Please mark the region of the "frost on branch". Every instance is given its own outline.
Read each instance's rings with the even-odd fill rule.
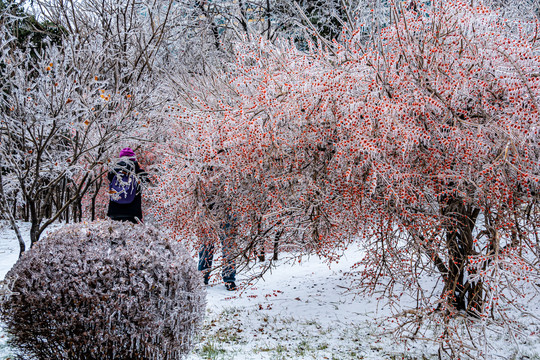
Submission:
[[[48,359],[180,359],[191,350],[205,310],[205,294],[193,260],[179,243],[167,239],[155,228],[118,222],[101,221],[83,225],[69,225],[51,234],[23,255],[6,277],[15,280],[12,291],[20,294],[11,296],[2,304],[1,315],[13,343],[25,358]]]
[[[495,328],[519,337],[520,331],[511,318],[516,310],[528,312],[517,304],[538,294],[539,225],[540,141],[540,83],[537,38],[529,33],[485,7],[456,2],[435,2],[433,6],[419,5],[413,12],[393,7],[394,24],[382,30],[376,44],[365,44],[360,28],[330,52],[312,45],[307,52],[286,44],[276,45],[263,41],[238,44],[236,62],[224,77],[231,90],[224,86],[218,99],[196,97],[191,107],[177,106],[170,113],[178,119],[165,163],[170,173],[162,177],[159,191],[172,201],[157,215],[188,234],[196,234],[195,224],[205,228],[201,197],[212,180],[204,169],[214,167],[235,212],[241,215],[240,247],[247,252],[262,242],[269,243],[277,231],[283,231],[280,246],[328,255],[352,238],[359,239],[366,250],[355,271],[357,291],[370,295],[380,291],[396,312],[399,339],[434,339],[451,357],[466,350],[482,357],[489,344],[484,329]],[[464,317],[482,335],[463,335],[462,327],[453,325]],[[423,331],[428,323],[436,324],[435,336]],[[408,295],[415,300],[412,309],[402,307]],[[431,285],[423,282],[428,276],[439,280]]]

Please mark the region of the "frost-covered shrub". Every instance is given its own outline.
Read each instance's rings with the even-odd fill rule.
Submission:
[[[6,276],[15,280],[13,290],[21,295],[12,296],[2,304],[1,314],[11,338],[12,345],[19,349],[24,358],[50,359],[182,359],[194,346],[194,336],[200,327],[205,307],[205,292],[194,261],[179,243],[167,240],[156,228],[128,223],[101,221],[92,223],[65,226],[42,240],[32,249],[24,254]]]

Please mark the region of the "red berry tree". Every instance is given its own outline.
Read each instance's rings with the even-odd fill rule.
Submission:
[[[276,233],[282,234],[281,243],[293,249],[330,255],[353,239],[359,239],[366,248],[365,256],[358,261],[358,289],[381,290],[389,301],[398,301],[404,291],[415,296],[417,308],[404,313],[401,330],[408,336],[417,335],[420,324],[429,318],[445,319],[446,326],[442,339],[458,339],[449,326],[458,313],[484,318],[518,298],[536,290],[530,281],[538,278],[538,194],[540,147],[539,120],[540,59],[534,49],[536,39],[524,29],[537,25],[509,23],[483,6],[473,7],[460,2],[437,3],[428,9],[418,6],[408,11],[393,7],[395,23],[382,31],[378,42],[365,45],[354,32],[332,50],[313,46],[307,51],[299,51],[292,45],[273,46],[263,41],[240,44],[236,64],[223,78],[219,93],[202,93],[188,105],[173,109],[177,120],[164,164],[168,174],[161,179],[160,195],[173,200],[164,204],[160,218],[184,234],[212,233],[200,199],[211,184],[218,179],[228,206],[242,218],[239,245],[246,255],[258,244],[273,240]],[[443,286],[433,285],[437,293],[426,289],[421,273],[436,274]]]

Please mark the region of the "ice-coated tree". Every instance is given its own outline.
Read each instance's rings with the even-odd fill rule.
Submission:
[[[468,353],[473,357],[485,355],[489,347],[481,331],[497,325],[513,336],[519,334],[508,317],[516,299],[537,294],[539,247],[538,185],[540,180],[539,113],[540,65],[535,34],[514,30],[499,14],[479,4],[437,1],[430,6],[403,7],[401,2],[392,8],[393,25],[383,29],[375,44],[364,44],[360,27],[331,51],[313,45],[303,53],[291,45],[274,46],[263,39],[238,46],[236,66],[224,77],[220,95],[194,97],[194,107],[172,107],[170,115],[178,120],[172,131],[177,138],[167,147],[158,195],[168,200],[155,210],[158,217],[179,233],[206,237],[213,232],[204,207],[205,194],[216,179],[221,184],[223,196],[232,212],[240,215],[239,247],[247,257],[256,244],[270,244],[278,231],[285,246],[305,252],[315,251],[331,256],[349,241],[359,239],[367,251],[358,264],[357,290],[369,294],[378,292],[398,310],[394,329],[403,341],[414,338],[434,339],[451,357]],[[412,296],[417,305],[412,310],[399,307],[402,296]],[[437,285],[425,284],[422,275],[438,278]],[[470,326],[470,337],[461,331],[460,322]]]
[[[29,41],[26,46],[4,46],[0,57],[2,82],[0,148],[1,153],[3,205],[16,218],[23,216],[32,223],[31,240],[33,245],[47,226],[60,217],[70,219],[68,211],[72,210],[72,217],[76,220],[82,217],[81,201],[90,188],[97,189],[110,161],[117,156],[118,150],[127,144],[140,146],[160,135],[159,123],[148,121],[161,107],[166,98],[157,78],[156,64],[166,62],[163,58],[167,20],[167,13],[159,13],[142,25],[136,20],[143,16],[135,4],[130,9],[133,19],[128,18],[129,11],[120,12],[119,6],[85,11],[63,12],[57,9],[60,4],[49,3],[48,13],[42,12],[40,16],[62,30],[53,43],[45,36],[37,53]],[[9,26],[1,36],[10,44],[17,38]]]
[[[141,103],[136,95],[138,89],[131,89],[134,93],[106,91],[106,81],[100,81],[100,73],[87,58],[88,53],[74,47],[63,48],[55,45],[50,45],[41,53],[31,57],[28,50],[5,50],[2,55],[2,77],[8,80],[3,83],[3,88],[0,136],[2,140],[0,144],[1,162],[3,170],[3,186],[6,196],[2,198],[7,208],[17,216],[17,204],[24,204],[32,224],[31,233],[32,244],[36,242],[44,229],[71,205],[80,200],[82,196],[103,171],[113,149],[118,148],[118,144],[141,132],[138,127],[140,119],[135,112]]]
[[[334,0],[330,1],[308,0],[243,0],[237,1],[219,0],[217,1],[200,1],[196,2],[201,15],[208,20],[215,40],[216,48],[230,48],[232,39],[238,39],[243,37],[260,36],[270,41],[274,41],[284,37],[293,39],[303,46],[307,38],[315,38],[321,41],[330,43],[341,36],[343,30],[355,28],[357,24],[364,28],[366,35],[371,34],[382,25],[390,23],[389,12],[389,2],[384,0]]]
[[[155,227],[109,221],[67,225],[51,233],[23,255],[6,276],[12,283],[15,294],[1,303],[1,315],[12,343],[26,359],[59,360],[93,359],[128,360],[181,360],[192,348],[205,312],[205,291],[194,261],[182,245],[159,232]]]
[[[499,10],[502,15],[509,19],[519,19],[528,21],[538,19],[540,16],[540,1],[536,0],[526,0],[518,2],[511,1],[507,0],[486,0],[484,3],[485,5],[495,9]]]

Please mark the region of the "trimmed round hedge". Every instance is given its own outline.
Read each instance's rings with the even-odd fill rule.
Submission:
[[[194,347],[194,336],[200,328],[205,310],[205,291],[194,260],[178,242],[168,240],[154,227],[107,220],[84,224],[68,225],[50,234],[23,255],[5,277],[14,281],[13,291],[19,293],[4,301],[1,308],[1,317],[10,336],[10,343],[16,347],[25,359],[135,359],[165,360],[182,358]]]

